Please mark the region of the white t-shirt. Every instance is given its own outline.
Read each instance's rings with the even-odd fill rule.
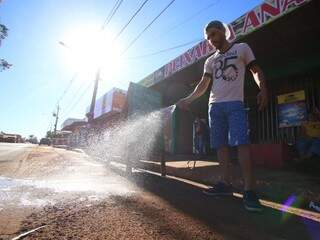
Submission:
[[[244,43],[235,43],[225,52],[223,53],[218,50],[211,56],[207,59],[204,65],[204,73],[212,76],[213,82],[209,100],[209,104],[215,102],[238,101],[243,101],[244,89],[244,79],[245,75],[246,67],[255,60],[254,54],[248,44]]]

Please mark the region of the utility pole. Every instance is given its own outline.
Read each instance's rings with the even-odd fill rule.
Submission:
[[[57,127],[59,116],[59,111],[60,107],[59,109],[59,103],[57,106],[57,110],[55,114],[54,112],[53,115],[56,119],[55,118],[54,132],[54,136],[56,136]]]
[[[86,116],[87,116],[89,125],[91,124],[94,118],[94,112],[96,100],[96,98],[98,87],[99,82],[100,78],[100,66],[97,70],[93,93],[90,107],[90,111],[89,112]],[[72,50],[68,45],[61,41],[59,41],[59,44],[64,47],[68,49],[68,50],[72,52]],[[56,128],[55,126],[55,130],[56,132]],[[57,123],[57,120],[56,121]]]
[[[96,73],[96,77],[94,87],[91,103],[90,108],[90,110],[87,116],[88,116],[88,122],[89,124],[93,121],[94,117],[94,112],[96,100],[96,98],[98,87],[99,82],[100,78],[100,68],[99,68]]]

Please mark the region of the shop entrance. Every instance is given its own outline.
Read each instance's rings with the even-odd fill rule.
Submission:
[[[244,101],[248,112],[248,116],[251,142],[255,144],[269,144],[292,143],[299,134],[300,129],[299,126],[282,128],[279,127],[279,120],[277,100],[277,96],[283,94],[301,90],[305,91],[307,110],[311,110],[314,106],[319,107],[320,99],[319,75],[316,70],[320,67],[320,63],[318,57],[320,54],[320,46],[317,42],[320,35],[320,29],[317,23],[314,19],[317,19],[318,3],[315,2],[302,7],[237,40],[239,42],[247,42],[253,50],[257,59],[265,74],[267,80],[269,91],[269,106],[263,111],[258,111],[256,99],[259,90],[250,73],[246,73],[245,89],[245,97]],[[151,88],[160,92],[163,96],[165,106],[169,106],[175,103],[181,98],[186,96],[191,93],[201,78],[205,59],[201,59],[195,63],[170,76],[164,80],[152,86]],[[196,115],[202,118],[208,119],[208,106],[209,88],[207,93],[190,106],[192,113],[182,112],[179,117],[180,125],[177,132],[177,154],[192,154],[192,123]]]

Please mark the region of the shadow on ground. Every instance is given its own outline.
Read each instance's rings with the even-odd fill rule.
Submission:
[[[243,207],[241,199],[232,197],[218,198],[213,198],[205,196],[201,191],[202,189],[183,182],[178,181],[143,172],[134,172],[128,179],[133,182],[138,186],[158,196],[167,202],[176,209],[204,223],[211,228],[223,235],[228,236],[233,239],[310,239],[319,239],[320,233],[320,223],[266,207],[262,213],[249,213]],[[120,197],[116,197],[119,204],[123,204],[143,214],[148,218],[148,213],[152,212],[152,206],[138,206],[134,201]],[[120,175],[125,176],[124,172],[117,169],[111,168]],[[183,230],[178,228],[179,234],[183,236]],[[189,239],[186,237],[180,239]]]

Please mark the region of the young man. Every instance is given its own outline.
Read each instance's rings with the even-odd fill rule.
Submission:
[[[178,101],[177,105],[182,108],[187,110],[193,101],[205,93],[212,80],[213,82],[209,102],[209,121],[211,140],[211,147],[217,149],[217,155],[223,171],[223,176],[221,180],[203,193],[213,196],[226,195],[232,195],[231,175],[229,165],[229,146],[238,146],[238,156],[242,170],[244,181],[244,195],[243,200],[245,208],[250,211],[261,211],[262,207],[257,196],[253,190],[255,181],[254,182],[249,149],[249,140],[247,128],[247,121],[243,101],[244,80],[246,68],[250,70],[256,82],[260,89],[260,92],[257,97],[257,103],[261,111],[267,104],[267,89],[262,70],[257,64],[253,53],[249,46],[245,43],[229,43],[226,38],[226,30],[223,24],[219,21],[212,21],[204,28],[205,37],[217,50],[214,54],[207,59],[204,66],[204,72],[201,80],[192,93],[188,96]]]

